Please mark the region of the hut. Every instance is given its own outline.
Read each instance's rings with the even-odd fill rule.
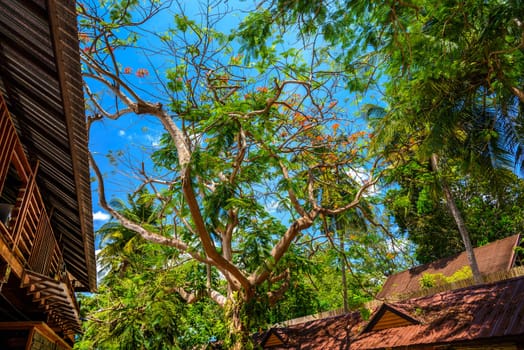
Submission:
[[[524,276],[491,283],[442,292],[429,296],[410,299],[390,304],[386,303],[379,307],[363,327],[362,332],[351,341],[349,349],[482,349],[519,350],[524,349]]]
[[[0,0],[0,349],[67,349],[72,347],[75,334],[81,331],[79,309],[75,296],[76,291],[94,291],[96,287],[96,270],[86,129],[78,42],[77,19],[74,0]]]
[[[451,275],[468,263],[464,253],[391,276],[386,282],[378,300],[374,301],[369,319],[365,320],[358,311],[281,327],[274,327],[265,332],[254,335],[255,343],[263,349],[356,349],[360,350],[375,349],[469,349],[524,350],[524,280],[520,247],[520,234],[474,249],[486,281],[495,280],[481,285],[470,285],[471,281],[462,281],[463,286],[445,285],[443,291],[420,290],[419,280],[424,272]]]

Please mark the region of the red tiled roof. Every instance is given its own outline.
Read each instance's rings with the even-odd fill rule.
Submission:
[[[389,299],[415,292],[420,289],[420,279],[423,273],[431,273],[429,274],[441,273],[446,276],[450,276],[461,268],[469,264],[465,251],[457,255],[413,268],[390,276],[386,281],[381,291],[377,296],[378,299]],[[515,260],[514,249],[518,244],[521,236],[517,234],[474,249],[475,254],[481,273],[485,274],[489,274],[502,271],[508,271],[513,265]]]
[[[402,310],[422,321],[422,324],[380,330],[360,334],[351,344],[351,349],[369,349],[451,343],[470,341],[486,341],[492,339],[522,339],[524,335],[524,276],[500,282],[438,293],[434,295],[390,304],[396,308]]]

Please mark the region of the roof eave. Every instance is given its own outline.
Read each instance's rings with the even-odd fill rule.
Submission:
[[[80,59],[77,30],[76,4],[74,0],[66,0],[60,1],[48,0],[49,17],[54,46],[55,57],[58,70],[60,84],[69,138],[69,142],[73,164],[74,178],[79,207],[78,212],[81,225],[81,232],[88,276],[87,285],[83,289],[87,291],[96,291],[96,264],[94,248],[94,238],[92,218],[92,208],[87,144],[88,140],[87,130],[85,122],[85,115],[82,84],[82,78],[80,68]]]

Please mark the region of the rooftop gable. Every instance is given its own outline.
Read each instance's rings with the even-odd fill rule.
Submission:
[[[420,322],[409,314],[404,311],[394,307],[395,306],[384,303],[375,312],[362,332],[363,333],[385,329],[420,324]]]
[[[368,349],[404,347],[409,346],[413,347],[432,344],[441,344],[463,342],[474,342],[490,341],[494,339],[524,339],[524,276],[519,277],[494,283],[476,286],[438,293],[430,296],[393,303],[390,306],[405,313],[417,315],[421,323],[399,327],[373,330],[363,332],[352,341],[351,349]],[[377,316],[373,315],[372,320]]]
[[[285,345],[285,342],[276,330],[277,329],[271,328],[267,333],[261,343],[262,348],[281,346]]]

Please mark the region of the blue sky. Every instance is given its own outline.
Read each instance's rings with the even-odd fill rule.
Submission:
[[[139,166],[143,161],[146,165],[149,161],[147,153],[154,150],[163,131],[160,123],[151,117],[139,117],[135,115],[128,115],[116,121],[106,120],[93,126],[90,136],[90,149],[103,173],[111,174],[111,179],[106,183],[107,195],[108,199],[113,196],[123,199],[136,188],[137,181],[129,170],[122,165]],[[154,66],[164,68],[168,66],[165,56],[148,55],[146,51],[136,50],[127,50],[120,52],[116,50],[116,55],[124,70],[128,66],[132,71],[129,76],[132,82],[140,89],[145,89],[150,95],[150,100],[155,101],[155,92],[151,91],[150,84],[156,80],[153,73]],[[250,1],[228,1],[226,5],[235,10],[223,20],[217,29],[224,32],[228,32],[236,26],[247,12],[244,10],[253,5]],[[148,24],[147,30],[162,34],[173,21],[173,16],[179,11],[174,8],[159,14],[156,19]],[[95,230],[109,219],[109,215],[99,207],[97,191],[93,190],[93,207]],[[196,22],[201,23],[197,15],[201,9],[193,1],[185,2],[184,8],[188,16],[193,16]],[[126,155],[125,162],[113,167],[106,156],[110,151],[114,154],[119,151]],[[340,105],[344,106],[350,114],[355,112],[356,106],[343,102],[346,96],[341,96]],[[134,76],[137,70],[146,67],[150,73],[148,77],[138,78]],[[154,47],[157,43],[155,39],[145,38],[139,44],[148,47]],[[115,100],[109,93],[105,96],[105,100],[109,105]],[[272,207],[272,202],[267,204]]]
[[[115,168],[108,160],[106,156],[109,151],[115,153],[119,151],[132,156],[126,162],[136,165],[148,161],[147,153],[141,151],[146,150],[152,151],[157,145],[163,130],[159,122],[150,117],[139,117],[135,115],[128,115],[118,120],[107,120],[94,124],[91,130],[89,147],[103,173],[111,174],[111,179],[106,183],[107,198],[114,196],[123,199],[135,189],[137,183],[130,172],[120,165]],[[164,57],[149,55],[139,50],[125,50],[125,52],[115,52],[119,61],[123,68],[129,67],[132,71],[129,77],[138,87],[150,90],[149,84],[155,81],[153,74],[142,78],[133,77],[137,69],[145,68],[152,73],[154,67],[165,67]],[[226,1],[226,6],[236,10],[224,20],[217,29],[224,32],[228,32],[240,22],[250,1],[235,1]],[[180,11],[174,6],[158,14],[155,19],[147,24],[146,30],[157,33],[163,33],[173,22],[173,16]],[[95,182],[93,187],[93,217],[95,230],[109,220],[109,216],[99,205]],[[202,1],[181,1],[183,11],[189,17],[200,23],[198,14],[206,8]],[[158,44],[158,40],[151,37],[144,36],[139,45],[146,47],[153,47]],[[111,105],[113,97],[107,93],[104,98],[107,105]],[[94,84],[91,90],[95,91],[98,85]]]

